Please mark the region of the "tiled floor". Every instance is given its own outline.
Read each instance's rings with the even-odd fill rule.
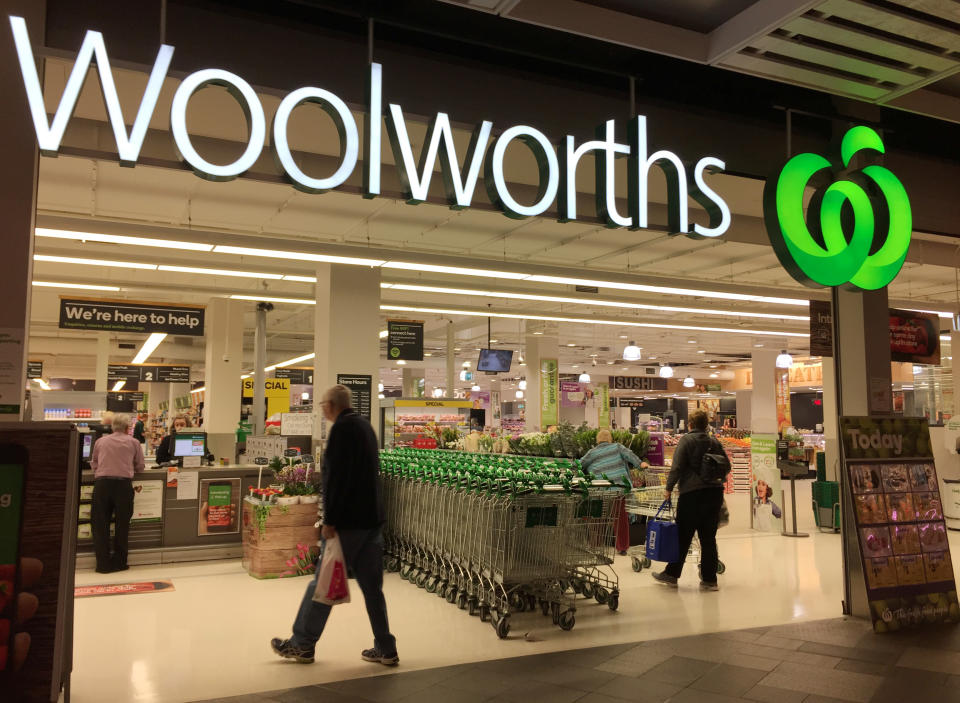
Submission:
[[[402,665],[389,674],[222,699],[206,703],[462,703],[622,703],[626,701],[684,703],[732,703],[739,700],[766,703],[829,703],[836,700],[858,703],[904,703],[925,701],[960,703],[960,628],[954,627],[887,636],[875,635],[866,621],[840,618],[813,622],[550,653],[403,673]]]

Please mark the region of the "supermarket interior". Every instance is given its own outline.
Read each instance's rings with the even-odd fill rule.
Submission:
[[[554,27],[535,13],[518,22],[506,17],[522,0],[488,15],[464,2],[413,2],[406,10],[370,2],[369,16],[334,2],[230,3],[150,0],[150,17],[131,18],[123,2],[16,1],[1,33],[3,93],[18,100],[1,139],[10,162],[0,200],[25,244],[12,244],[0,266],[9,310],[0,314],[0,405],[54,473],[26,472],[23,533],[10,558],[33,556],[30,525],[58,526],[48,597],[51,662],[54,698],[165,703],[213,700],[384,674],[356,656],[371,640],[360,593],[335,609],[312,666],[291,666],[270,654],[270,637],[286,636],[319,554],[321,470],[331,428],[320,401],[329,387],[343,384],[377,436],[385,525],[384,591],[405,672],[524,656],[851,617],[879,633],[960,620],[951,550],[960,549],[960,435],[951,348],[960,341],[956,199],[947,190],[960,168],[939,146],[956,137],[955,125],[929,111],[861,104],[848,68],[823,85],[750,68],[697,66],[671,50],[629,48],[652,68],[642,81],[625,64],[629,43]],[[730,463],[722,488],[729,519],[719,530],[718,592],[703,592],[697,540],[677,589],[663,588],[648,526],[675,516],[665,487],[677,447],[701,410]],[[822,152],[883,181],[857,196],[812,174],[795,190],[801,227],[804,207],[836,207],[809,241],[822,253],[855,246],[863,212],[881,190],[888,203],[876,220],[913,243],[885,273],[796,271],[803,254],[771,225],[771,172]],[[146,459],[134,475],[127,569],[104,574],[94,549],[94,449],[123,414]],[[604,441],[603,429],[636,461],[613,473],[591,473],[580,461]],[[824,24],[829,3],[807,2],[779,20]],[[732,3],[746,13],[777,12],[776,0]],[[888,246],[862,245],[862,260],[891,258]],[[571,2],[604,13],[623,14],[610,2]],[[905,219],[889,194],[904,180]],[[870,39],[909,51],[889,30]],[[870,3],[873,12],[889,14],[907,2]],[[765,41],[789,43],[770,18]],[[459,26],[472,37],[462,45],[442,27]],[[908,29],[920,10],[894,12]],[[858,2],[833,0],[839,17]],[[882,154],[883,169],[856,151]],[[494,85],[481,107],[474,92]]]

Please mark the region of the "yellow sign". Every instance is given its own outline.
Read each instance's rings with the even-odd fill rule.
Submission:
[[[289,397],[290,389],[290,379],[275,379],[267,378],[265,381],[265,397],[270,398],[285,397]],[[247,378],[242,380],[243,397],[253,397],[254,393],[254,378]]]
[[[422,407],[461,408],[472,408],[473,404],[471,400],[435,400],[417,399],[409,400],[399,399],[394,401],[394,407]]]

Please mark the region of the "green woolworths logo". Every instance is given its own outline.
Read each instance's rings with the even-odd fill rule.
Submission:
[[[865,126],[855,126],[845,133],[840,146],[841,164],[834,164],[822,156],[810,153],[799,154],[788,161],[777,177],[768,180],[764,192],[764,210],[767,233],[781,263],[797,281],[812,286],[847,286],[868,290],[880,289],[890,283],[901,269],[909,247],[912,228],[912,214],[908,196],[902,184],[894,174],[882,166],[871,165],[819,189],[811,201],[805,218],[803,204],[804,191],[811,178],[821,170],[831,167],[836,173],[846,169],[854,155],[862,150],[884,153],[883,142],[875,131]]]

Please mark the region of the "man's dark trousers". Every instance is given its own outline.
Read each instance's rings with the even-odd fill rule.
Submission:
[[[92,502],[91,522],[96,558],[96,568],[100,571],[125,567],[127,564],[130,521],[133,513],[134,491],[131,480],[120,478],[99,478],[95,480]],[[115,533],[111,558],[110,531],[111,519],[115,524]]]

